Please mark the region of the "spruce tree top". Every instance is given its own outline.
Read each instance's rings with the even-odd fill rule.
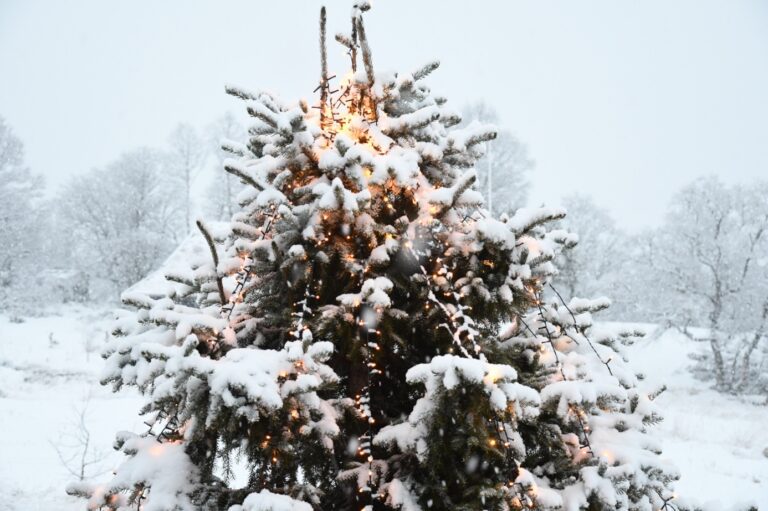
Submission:
[[[359,2],[352,11],[352,33],[335,37],[349,52],[352,71],[336,82],[328,73],[325,46],[325,9],[321,14],[321,75],[317,103],[284,104],[271,94],[228,87],[227,92],[242,99],[254,121],[245,144],[227,142],[225,170],[249,185],[239,198],[241,208],[223,230],[198,224],[209,249],[184,253],[185,265],[168,270],[164,290],[126,292],[122,300],[133,309],[121,318],[106,353],[105,383],[137,386],[146,396],[147,433],[119,433],[116,445],[128,458],[105,485],[73,485],[69,491],[87,497],[92,510],[356,510],[661,509],[671,506],[668,483],[677,476],[658,459],[659,450],[644,428],[659,418],[650,399],[635,388],[636,380],[617,351],[634,332],[593,331],[590,314],[607,306],[607,300],[563,300],[552,288],[555,255],[576,242],[575,235],[546,229],[546,223],[564,217],[562,209],[522,209],[510,218],[493,219],[483,209],[472,166],[496,130],[475,124],[459,130],[460,118],[422,83],[438,66],[435,61],[411,73],[376,73],[362,16],[369,4]],[[246,477],[234,484],[234,470]]]

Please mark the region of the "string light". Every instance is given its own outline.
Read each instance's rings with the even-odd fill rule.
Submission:
[[[224,317],[231,326],[231,319],[236,303],[242,303],[244,296],[244,290],[246,285],[252,274],[252,261],[246,257],[243,261],[241,268],[236,277],[236,285],[231,295],[227,304],[222,304],[221,309],[221,316]],[[271,213],[261,231],[259,241],[264,240],[271,230],[278,216],[278,212],[275,204],[270,204]]]
[[[553,290],[561,303],[569,313],[573,322],[573,327],[577,333],[581,335],[586,341],[600,362],[604,364],[608,370],[609,374],[613,375],[610,365],[613,357],[610,357],[604,361],[585,332],[584,327],[580,328],[574,314],[568,305],[567,305],[562,296],[550,282],[549,287]],[[578,342],[571,335],[571,339],[578,344]],[[567,332],[567,325],[566,330]]]

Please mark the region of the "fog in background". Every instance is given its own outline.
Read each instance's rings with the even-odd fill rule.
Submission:
[[[700,175],[717,174],[727,182],[744,182],[768,173],[765,120],[768,116],[768,4],[762,1],[494,2],[378,0],[367,19],[376,69],[411,70],[433,58],[441,59],[441,69],[428,80],[434,90],[447,96],[456,108],[481,99],[498,109],[500,124],[526,143],[533,161],[531,202],[557,204],[563,196],[575,191],[593,195],[598,205],[608,209],[622,227],[633,230],[658,224],[673,192]],[[138,146],[162,144],[180,120],[201,127],[240,105],[222,92],[225,83],[277,91],[285,99],[311,98],[318,76],[317,17],[320,3],[312,1],[174,1],[154,2],[0,0],[0,112],[25,145],[27,165],[45,177],[49,195],[71,176],[108,164],[124,151]],[[329,1],[329,33],[348,30],[349,1]],[[341,48],[331,41],[331,70],[346,70]]]

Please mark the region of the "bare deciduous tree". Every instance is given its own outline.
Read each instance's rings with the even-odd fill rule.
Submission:
[[[210,125],[207,130],[209,145],[213,148],[214,160],[213,179],[209,187],[207,209],[213,219],[229,220],[235,212],[236,196],[242,188],[242,183],[228,172],[223,170],[224,160],[232,155],[222,150],[222,144],[235,140],[241,140],[244,136],[245,130],[232,113],[227,113]]]
[[[742,390],[748,386],[753,355],[766,335],[765,330],[768,311],[768,183],[762,182],[728,187],[715,178],[705,178],[688,185],[674,198],[664,226],[657,235],[647,258],[657,278],[659,312],[687,331],[689,326],[707,326],[711,357],[711,367],[717,387],[725,391]]]
[[[91,430],[88,424],[88,409],[91,399],[89,395],[81,405],[74,408],[72,413],[74,418],[71,422],[68,429],[64,431],[56,442],[48,441],[56,453],[61,464],[68,473],[80,481],[91,478],[107,471],[99,468],[100,463],[106,459],[107,455],[100,449],[94,445]]]
[[[193,204],[192,197],[192,182],[203,167],[208,153],[206,145],[193,126],[185,123],[179,123],[169,137],[169,169],[180,183],[184,193],[185,231],[188,235],[191,229]]]
[[[485,143],[485,154],[475,165],[478,175],[476,188],[484,194],[486,202],[485,207],[495,215],[503,213],[511,214],[518,208],[526,204],[530,184],[528,176],[535,164],[529,156],[526,145],[507,130],[499,129],[496,139]],[[488,103],[478,102],[465,107],[462,115],[464,125],[476,121],[486,124],[499,124],[498,113]]]
[[[66,237],[62,257],[68,259],[71,266],[88,274],[107,281],[119,292],[147,275],[172,249],[179,240],[178,235],[182,229],[180,213],[184,206],[171,180],[167,179],[164,164],[166,160],[160,152],[145,147],[124,154],[113,163],[74,178],[65,186],[57,201],[58,212],[57,231]]]
[[[0,306],[13,309],[26,299],[24,284],[35,270],[35,250],[39,248],[41,216],[37,203],[42,191],[42,179],[34,174],[25,166],[23,144],[0,116]]]
[[[627,250],[627,235],[617,227],[608,211],[596,205],[590,196],[576,194],[566,197],[562,203],[567,212],[567,217],[559,223],[565,230],[578,235],[578,242],[575,247],[563,252],[558,258],[558,284],[566,295],[572,297],[611,296],[615,302],[611,309],[616,309],[612,316],[624,319],[633,319],[622,316],[627,312],[627,302],[631,300],[630,291],[626,277],[627,265],[626,258]]]

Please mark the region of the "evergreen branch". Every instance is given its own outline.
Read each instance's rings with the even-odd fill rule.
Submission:
[[[354,50],[355,46],[351,39],[343,34],[340,33],[335,35],[335,40],[344,46],[349,50]]]
[[[363,62],[369,87],[373,86],[375,79],[371,50],[368,42],[362,18],[362,15],[356,18],[357,29],[359,36],[360,45],[362,52]]]
[[[322,5],[320,15],[320,30],[319,39],[321,54],[321,80],[325,83],[328,77],[328,67],[326,41],[326,24],[327,20],[326,15],[326,7]],[[326,90],[324,94],[328,94]],[[325,97],[322,101],[325,102]]]
[[[564,381],[568,380],[567,379],[562,366],[560,362],[558,352],[554,344],[553,338],[551,333],[547,325],[547,321],[544,316],[543,308],[542,308],[540,299],[536,297],[535,303],[538,308],[539,312],[539,316],[542,322],[543,326],[537,329],[543,328],[546,334],[547,341],[545,342],[549,343],[555,358],[556,364]]]
[[[472,171],[468,171],[459,178],[457,183],[450,188],[451,193],[450,202],[441,204],[435,203],[439,208],[434,216],[441,219],[447,212],[454,208],[455,208],[463,193],[470,188],[475,182],[477,178],[476,172]]]
[[[248,114],[258,119],[276,130],[278,126],[278,121],[275,116],[273,111],[261,103],[253,102],[246,107]]]
[[[264,190],[263,186],[259,184],[256,180],[246,173],[244,169],[241,168],[232,162],[224,162],[224,170],[229,173],[239,178],[244,182],[252,186],[258,190]]]
[[[478,130],[466,139],[464,143],[465,148],[469,148],[475,145],[482,143],[491,141],[497,138],[498,132],[495,127],[488,126],[481,130]]]
[[[226,302],[226,297],[221,276],[219,275],[218,270],[219,260],[215,245],[214,239],[201,219],[197,219],[196,224],[206,241],[212,256],[214,264],[214,269],[218,292],[220,299],[222,305]]]
[[[548,208],[538,208],[534,210],[524,209],[519,210],[509,219],[508,224],[513,233],[519,237],[528,232],[535,227],[542,224],[562,219],[566,216],[566,211],[558,208]]]
[[[423,79],[434,71],[439,67],[440,63],[437,59],[428,63],[423,66],[413,73],[413,77],[414,81],[417,81]]]
[[[253,93],[234,85],[225,85],[225,92],[230,95],[239,98],[243,100],[256,100],[258,96]]]
[[[226,304],[222,303],[221,311],[221,315],[227,319],[228,323],[231,323],[231,319],[235,306],[251,276],[251,267],[252,261],[247,261],[244,265],[242,270],[237,275],[235,288],[230,296],[229,300]],[[261,231],[260,240],[264,240],[272,228],[278,215],[278,209],[273,205],[271,214],[268,218]]]
[[[549,286],[555,293],[558,297],[560,301],[570,313],[573,319],[574,323],[574,329],[585,339],[592,350],[595,354],[599,361],[605,365],[609,373],[609,374],[613,375],[610,365],[609,365],[612,359],[610,356],[607,360],[603,360],[603,359],[596,349],[592,342],[586,334],[583,328],[579,328],[579,327],[576,323],[575,317],[559,292],[558,292],[550,282]],[[572,338],[572,340],[576,340]]]
[[[224,141],[220,146],[221,150],[230,154],[241,157],[246,157],[247,149],[241,144],[230,141]]]
[[[654,400],[665,391],[667,390],[667,385],[663,385],[648,395],[648,399],[652,401]]]
[[[326,41],[326,11],[325,6],[322,6],[320,13],[320,24],[319,39],[321,63],[320,97],[320,101],[321,105],[320,110],[320,124],[323,128],[326,124],[326,112],[325,108],[328,101],[328,80],[328,67]]]
[[[351,34],[352,49],[351,53],[352,65],[352,70],[354,74],[357,70],[357,58],[358,38],[357,27],[355,21],[355,16],[353,11]]]
[[[359,44],[362,52],[363,63],[365,68],[368,85],[366,92],[372,103],[371,108],[374,122],[378,122],[378,110],[376,100],[372,91],[375,80],[371,51],[368,42],[361,14],[353,18],[353,23],[356,27],[359,40]],[[360,7],[360,11],[364,11],[368,9]]]

